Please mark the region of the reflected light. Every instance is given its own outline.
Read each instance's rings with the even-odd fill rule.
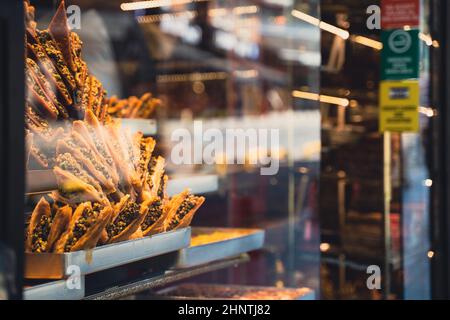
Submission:
[[[424,180],[424,186],[429,187],[431,187],[433,185],[433,181],[431,179],[428,179]]]
[[[327,31],[336,35],[340,37],[345,40],[349,38],[350,35],[349,32],[343,29],[339,28],[335,26],[322,21],[312,16],[298,10],[292,10],[291,13],[293,16],[297,18],[313,25],[317,26],[323,30]]]
[[[430,118],[434,116],[435,116],[435,110],[433,108],[427,107],[419,106],[419,111],[420,113],[425,115]]]
[[[429,257],[430,259],[433,258],[435,253],[433,252],[435,251],[431,251],[431,250],[427,252],[428,259]]]
[[[192,19],[196,17],[197,13],[193,11],[187,11],[178,13],[170,14],[171,13],[163,14],[158,14],[139,16],[136,18],[139,24],[154,23],[159,22],[165,19],[169,20],[173,20],[181,18]]]
[[[239,78],[243,78],[247,79],[254,78],[258,77],[259,74],[257,70],[253,69],[249,69],[251,70],[238,70],[234,71],[234,75]]]
[[[227,72],[206,72],[204,73],[200,73],[178,74],[173,74],[161,75],[157,77],[157,82],[160,83],[184,82],[189,81],[206,81],[219,80],[223,80],[227,78]]]
[[[433,45],[433,41],[430,35],[425,34],[421,32],[420,34],[419,32],[419,39],[425,42],[427,44],[425,45],[431,46]]]
[[[320,102],[332,104],[345,107],[349,106],[350,102],[349,99],[331,96],[326,95],[322,95],[315,93],[308,92],[296,90],[292,91],[292,96],[296,98],[311,100],[320,101]]]
[[[185,4],[196,2],[201,2],[208,1],[210,0],[146,0],[148,1],[127,2],[120,5],[121,10],[126,11],[138,10],[163,7],[168,7],[176,5]]]
[[[359,36],[353,36],[352,35],[351,40],[362,45],[367,46],[373,48],[377,50],[381,50],[383,48],[383,44],[380,42],[367,37],[361,36],[357,35]]]
[[[338,105],[340,106],[347,107],[349,104],[349,100],[345,98],[334,97],[332,96],[320,95],[320,99],[319,97],[320,102],[321,102]]]
[[[258,12],[259,11],[259,7],[255,5],[250,5],[252,6],[242,6],[234,7],[231,11],[225,8],[218,8],[210,9],[207,14],[211,17],[218,17],[225,16],[230,13],[237,15],[254,14]]]
[[[330,244],[328,243],[321,243],[320,246],[320,250],[321,252],[325,252],[329,250],[330,248]]]

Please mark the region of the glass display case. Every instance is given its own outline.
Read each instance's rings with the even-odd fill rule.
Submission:
[[[320,31],[318,26],[292,16],[293,10],[316,20],[319,13],[319,1],[176,1],[168,3],[161,1],[126,2],[122,1],[37,1],[24,1],[25,23],[25,73],[24,130],[26,146],[25,221],[23,272],[24,298],[152,298],[176,283],[182,290],[184,282],[195,283],[201,297],[214,288],[235,288],[237,297],[308,299],[319,295],[318,181],[320,166],[320,99],[302,99],[303,95],[319,96],[320,54]]]
[[[448,101],[442,83],[447,43],[441,30],[445,5],[436,1],[420,1],[419,49],[420,127],[416,133],[380,132],[381,30],[367,28],[368,6],[383,4],[378,1],[282,0],[53,0],[0,1],[0,151],[1,200],[5,209],[0,215],[0,298],[36,299],[263,299],[286,300],[332,299],[426,299],[445,296],[448,259],[446,200],[447,180],[439,177],[446,169],[444,105]],[[374,267],[378,267],[381,287],[371,288],[366,281]]]

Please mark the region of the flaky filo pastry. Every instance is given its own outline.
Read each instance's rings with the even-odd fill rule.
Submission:
[[[105,193],[108,194],[115,192],[116,188],[111,174],[102,157],[98,154],[96,150],[91,148],[91,147],[82,136],[75,131],[72,131],[71,133],[58,141],[56,147],[56,153],[59,154],[70,153],[78,162],[82,164],[91,175],[97,179]]]
[[[152,197],[148,202],[148,206],[149,210],[145,218],[141,224],[140,229],[142,236],[149,236],[160,233],[164,231],[164,222],[166,218],[169,211],[164,209],[163,201],[158,197]]]
[[[141,182],[140,184],[142,189],[138,191],[138,201],[144,201],[146,196],[142,193],[146,191],[148,192],[151,190],[147,187],[148,173],[148,169],[152,154],[156,144],[155,140],[152,138],[143,138],[142,133],[138,132],[133,137],[133,143],[138,151],[138,155],[134,157],[137,158],[136,169],[138,175]],[[149,199],[152,199],[148,193]]]
[[[48,202],[42,197],[33,211],[27,231],[25,246],[26,252],[34,252],[39,253],[48,252],[52,252],[55,243],[66,230],[71,219],[72,213],[71,207],[67,206],[59,208],[55,206],[52,208]]]
[[[134,200],[136,197],[136,187],[140,182],[137,172],[130,158],[124,142],[123,137],[119,131],[118,124],[109,124],[102,129],[104,129],[105,136],[107,136],[106,142],[115,164],[119,177],[119,189],[125,194],[130,194]]]
[[[75,176],[79,178],[86,183],[92,185],[97,191],[101,192],[103,191],[100,185],[97,180],[86,171],[84,170],[82,165],[69,153],[61,153],[57,155],[55,162],[57,166],[64,170],[69,172]]]
[[[165,205],[165,210],[168,210],[167,216],[164,222],[163,230],[168,231],[186,227],[190,225],[194,215],[199,208],[204,202],[206,198],[192,195],[188,189],[175,196]]]
[[[48,29],[50,34],[55,42],[70,70],[74,73],[77,69],[75,63],[75,56],[73,55],[73,51],[71,47],[71,32],[68,25],[67,16],[64,0],[62,0],[59,5],[49,25]]]
[[[26,68],[26,72],[25,74],[27,89],[26,99],[27,103],[35,108],[40,113],[46,117],[51,120],[56,120],[59,115],[59,111],[51,100],[45,92],[42,86],[33,73],[32,68]]]
[[[29,164],[31,168],[38,169],[46,169],[54,165],[54,161],[53,157],[45,147],[48,146],[47,142],[43,140],[36,134],[31,133],[33,138],[28,140]]]
[[[89,202],[79,204],[74,213],[67,230],[56,243],[55,248],[55,252],[60,253],[91,249],[96,246],[100,238],[102,232],[106,225],[110,222],[113,212],[113,208],[109,206],[103,207],[97,203],[93,205]]]
[[[66,108],[70,108],[73,102],[71,94],[62,77],[59,73],[56,67],[50,58],[47,54],[46,51],[38,39],[38,35],[37,31],[27,27],[27,56],[35,61],[38,65],[45,76],[52,86],[56,88],[56,93],[59,98],[61,98],[61,102]]]
[[[102,234],[102,243],[113,243],[132,239],[133,234],[137,231],[145,218],[149,210],[148,206],[149,202],[147,201],[140,204],[137,203],[131,199],[130,195],[126,195],[115,205],[113,217],[110,222],[106,227]]]
[[[36,30],[37,39],[44,49],[48,57],[53,61],[55,66],[68,88],[70,92],[75,93],[77,88],[75,78],[68,64],[63,55],[52,36],[48,30]]]
[[[48,121],[34,110],[28,103],[25,108],[25,125],[27,129],[28,129],[37,136],[44,141],[45,141],[46,145],[53,146],[55,145],[57,139],[59,139],[64,133],[64,129],[61,127],[53,128]]]
[[[63,119],[67,119],[69,116],[68,112],[65,106],[62,105],[58,99],[55,93],[53,85],[49,82],[46,76],[44,75],[35,61],[27,57],[26,62],[26,67],[27,73],[34,78],[37,83],[39,83],[43,93],[51,104],[55,107],[57,112],[57,116]]]
[[[71,205],[73,206],[79,203],[88,201],[97,202],[108,207],[111,204],[105,195],[97,190],[91,185],[85,182],[71,173],[56,166],[53,170],[58,186],[58,190],[52,192],[50,196],[56,201]]]
[[[147,166],[146,181],[143,188],[144,188],[143,194],[145,199],[150,199],[153,197],[158,197],[159,194],[162,200],[165,200],[166,191],[165,191],[167,180],[164,173],[165,159],[160,156],[156,157],[151,157],[151,158]]]
[[[77,34],[70,31],[68,23],[64,0],[62,0],[53,17],[49,25],[48,30],[49,33],[56,44],[57,48],[61,51],[62,56],[73,76],[74,77],[77,88],[82,88],[87,76],[87,70],[86,63],[81,58],[81,47],[82,43]]]
[[[107,145],[102,126],[95,115],[91,110],[86,110],[85,117],[85,121],[73,121],[73,131],[79,133],[90,146],[94,150],[96,150],[104,162],[106,166],[104,167],[108,170],[115,185],[119,184],[119,177],[117,169],[115,163]]]

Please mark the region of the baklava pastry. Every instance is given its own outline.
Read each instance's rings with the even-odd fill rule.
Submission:
[[[107,243],[113,243],[128,240],[132,238],[133,234],[137,231],[144,220],[148,212],[148,202],[146,202],[139,204],[131,200],[130,196],[127,195],[122,198],[120,202],[116,204],[113,217],[110,224],[107,225],[102,236],[102,242]]]
[[[27,58],[26,61],[27,72],[34,77],[35,81],[40,84],[43,93],[53,105],[57,110],[59,117],[66,120],[69,116],[67,109],[63,106],[57,98],[55,94],[53,86],[50,83],[45,75],[41,71],[39,67],[33,59]]]
[[[166,210],[168,210],[167,217],[164,222],[164,231],[168,231],[181,228],[188,227],[192,220],[194,215],[199,208],[203,203],[206,199],[204,197],[200,197],[190,194],[189,190],[184,190],[183,192],[175,196],[170,200],[166,206]]]
[[[87,172],[83,168],[81,164],[69,153],[63,153],[57,155],[56,160],[56,165],[62,169],[71,173],[75,176],[79,178],[86,183],[92,185],[97,191],[101,192],[103,191],[98,181]]]
[[[29,161],[30,167],[41,169],[48,169],[52,160],[42,149],[40,145],[41,144],[37,138],[34,134],[30,133],[32,135],[28,141],[28,145]]]
[[[143,138],[141,133],[137,133],[134,137],[135,144],[139,145],[139,155],[137,167],[137,172],[140,177],[143,186],[146,182],[149,166],[149,165],[156,143],[154,139],[150,137],[148,138]]]
[[[44,141],[47,145],[54,146],[57,139],[58,139],[64,134],[64,130],[62,127],[52,128],[47,120],[37,113],[33,108],[33,107],[27,104],[25,111],[25,124],[28,129],[37,136]]]
[[[157,194],[165,193],[165,187],[167,180],[165,177],[164,173],[165,159],[160,156],[156,157],[152,157],[149,162],[147,167],[146,182],[144,186],[144,192],[145,198],[150,199],[159,195]],[[164,200],[164,196],[160,199]]]
[[[64,58],[62,53],[58,47],[55,41],[51,35],[48,30],[44,30],[40,31],[36,30],[37,39],[41,45],[44,49],[47,55],[53,62],[62,78],[69,89],[73,93],[77,87],[76,82],[71,69],[69,68],[68,63]]]
[[[153,197],[148,203],[149,210],[145,218],[140,227],[143,236],[149,236],[163,232],[164,222],[168,212],[169,211],[165,210],[161,199],[157,197]]]
[[[68,205],[61,208],[51,208],[49,203],[42,197],[36,206],[31,216],[27,232],[25,247],[26,252],[34,252],[36,253],[51,252],[56,241],[67,228],[72,214],[72,210]]]
[[[58,118],[59,113],[57,108],[46,94],[44,90],[41,85],[32,72],[31,68],[27,68],[25,74],[27,89],[26,101],[43,115],[45,115],[48,119],[55,120]]]
[[[102,126],[95,115],[91,110],[86,110],[85,117],[85,121],[73,121],[73,130],[80,134],[91,147],[98,152],[104,161],[107,165],[108,170],[110,173],[113,181],[117,186],[119,180],[118,172],[114,160],[108,147],[106,141],[104,133]]]
[[[122,139],[118,130],[116,124],[105,126],[105,134],[108,138],[106,142],[113,159],[116,167],[118,171],[119,179],[119,188],[123,193],[135,195],[134,187],[139,181],[134,167],[129,157],[128,153],[123,144]]]
[[[110,222],[113,211],[112,207],[108,206],[104,207],[97,203],[92,205],[91,202],[86,202],[79,205],[76,209],[70,222],[68,229],[57,242],[55,246],[55,252],[59,253],[66,252],[71,252],[81,250],[93,249],[97,244],[104,228]]]
[[[115,192],[115,185],[112,179],[110,172],[107,167],[103,162],[101,157],[93,150],[90,147],[82,137],[77,132],[72,132],[71,134],[62,139],[57,142],[56,149],[57,154],[70,153],[91,175],[97,179],[105,193],[108,194]]]
[[[91,185],[86,183],[69,172],[62,169],[58,167],[54,167],[53,171],[55,175],[58,186],[58,191],[54,191],[51,195],[54,200],[60,202],[74,206],[79,203],[88,201],[97,202],[106,206],[110,204],[108,200],[104,194],[98,191]]]
[[[74,73],[77,69],[74,60],[73,52],[71,44],[71,32],[68,25],[67,16],[64,0],[62,0],[55,13],[48,27],[49,34],[51,35],[62,55],[70,70]]]
[[[42,45],[37,41],[35,33],[33,30],[27,29],[27,36],[28,40],[27,47],[27,55],[32,58],[38,65],[43,73],[47,78],[51,85],[56,88],[56,92],[57,96],[61,99],[61,103],[67,108],[68,108],[72,105],[73,101],[72,97],[67,88],[64,81],[51,60],[48,56],[44,49]]]

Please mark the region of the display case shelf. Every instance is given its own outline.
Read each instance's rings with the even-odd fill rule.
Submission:
[[[82,299],[85,295],[85,276],[81,276],[73,280],[79,281],[77,284],[73,283],[73,287],[67,286],[67,280],[63,279],[64,280],[53,281],[45,283],[27,287],[24,290],[24,299],[27,300],[78,300]]]
[[[85,297],[86,300],[109,300],[118,299],[137,294],[144,291],[161,287],[171,284],[175,282],[203,274],[231,267],[234,267],[242,263],[248,262],[250,259],[246,253],[239,256],[227,259],[213,262],[203,265],[190,268],[170,270],[159,276],[141,279],[122,285],[115,286],[103,292]]]
[[[170,197],[181,192],[188,187],[193,194],[203,194],[217,191],[219,187],[219,180],[218,175],[211,174],[209,175],[175,176],[168,181],[167,190]],[[57,186],[56,180],[52,170],[31,170],[27,172],[27,195],[35,195],[48,193],[54,190],[56,190]]]

